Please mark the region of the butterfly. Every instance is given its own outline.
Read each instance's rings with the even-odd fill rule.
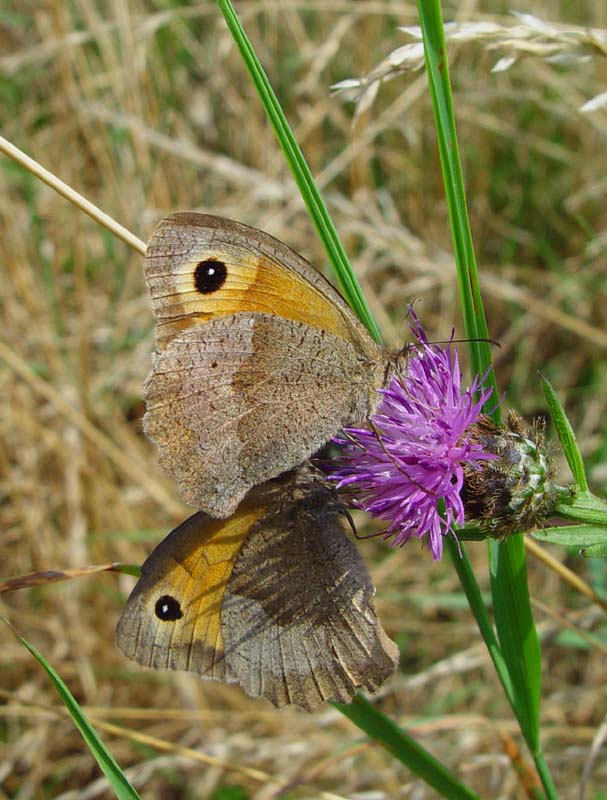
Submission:
[[[376,343],[332,285],[302,257],[269,234],[224,218],[194,213],[178,213],[162,219],[148,243],[144,268],[156,321],[156,352],[144,388],[146,411],[143,422],[146,435],[157,445],[161,466],[174,478],[186,503],[215,517],[229,518],[250,489],[304,462],[343,427],[361,422],[375,410],[381,398],[376,389],[385,387],[402,362],[403,354],[391,353]]]
[[[332,491],[306,466],[254,488],[228,519],[216,519],[203,512],[196,513],[167,535],[143,564],[140,578],[127,602],[117,627],[117,645],[127,656],[147,667],[190,671],[210,679],[240,684],[250,697],[263,696],[277,706],[292,704],[310,711],[327,698],[348,703],[359,687],[373,691],[397,668],[398,651],[381,626],[371,603],[375,590],[359,552],[344,530],[344,510]]]

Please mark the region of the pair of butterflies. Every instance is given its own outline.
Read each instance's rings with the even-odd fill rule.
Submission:
[[[179,213],[161,221],[148,244],[144,270],[156,319],[156,354],[143,390],[146,403],[144,431],[157,446],[161,465],[175,479],[185,502],[200,510],[170,533],[148,558],[117,626],[117,644],[127,656],[148,667],[192,671],[204,677],[240,684],[251,697],[264,696],[277,706],[293,704],[310,711],[327,698],[347,703],[360,686],[373,692],[397,667],[398,651],[377,620],[372,601],[375,589],[355,545],[344,534],[343,509],[306,461],[343,427],[362,422],[379,404],[377,389],[386,385],[399,366],[399,359],[376,344],[335,289],[306,260],[270,235],[231,220],[193,213]]]

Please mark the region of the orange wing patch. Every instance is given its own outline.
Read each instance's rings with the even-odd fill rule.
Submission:
[[[190,634],[193,640],[204,642],[206,646],[223,652],[223,639],[221,631],[220,615],[224,594],[237,557],[250,529],[265,513],[265,508],[246,509],[242,508],[227,520],[212,520],[207,524],[203,543],[183,559],[182,565],[190,577],[183,600],[187,611],[195,597],[195,614]]]
[[[239,232],[234,242],[222,240],[211,226],[205,227],[196,216],[184,214],[162,220],[150,241],[146,255],[145,273],[157,321],[156,338],[157,350],[162,351],[179,332],[194,325],[203,324],[217,317],[246,312],[261,312],[304,323],[317,329],[328,330],[343,339],[352,340],[353,328],[349,309],[344,314],[343,301],[327,281],[299,255],[262,232],[226,221]],[[208,217],[200,217],[217,225],[221,222]],[[198,224],[186,225],[191,219]]]
[[[202,513],[195,514],[168,535],[143,565],[141,577],[129,598],[117,628],[117,644],[126,656],[147,667],[196,671],[200,674],[221,679],[225,677],[224,642],[221,629],[221,608],[225,592],[238,555],[252,526],[266,513],[266,506],[243,503],[237,512],[227,520],[213,519]]]

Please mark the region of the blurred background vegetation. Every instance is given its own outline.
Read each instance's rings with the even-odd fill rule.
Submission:
[[[505,2],[444,3],[444,15],[469,31],[449,44],[455,108],[472,224],[491,335],[502,347],[495,350],[497,376],[506,404],[530,419],[545,409],[535,370],[551,379],[574,424],[595,492],[605,486],[607,435],[607,124],[605,106],[582,112],[581,107],[606,89],[607,9],[602,2],[520,2],[515,6],[562,32],[548,58],[539,32],[521,52],[515,28],[535,23],[515,17]],[[0,159],[0,280],[1,326],[0,484],[1,578],[118,560],[139,563],[162,536],[188,513],[141,432],[141,388],[153,343],[153,323],[138,255],[7,158]],[[325,260],[278,147],[214,2],[179,5],[148,0],[19,1],[2,6],[0,17],[0,116],[2,134],[143,239],[170,210],[197,209],[241,220],[278,236],[322,268]],[[403,69],[384,80],[366,109],[329,87],[342,80],[366,76],[398,48],[415,40],[397,28],[417,24],[416,4],[398,0],[250,1],[236,5],[322,190],[388,345],[406,339],[405,305],[412,300],[431,338],[444,340],[459,322],[455,276],[428,90],[423,70]],[[117,721],[128,730],[103,735],[144,798],[268,799],[288,785],[287,797],[434,797],[329,706],[312,716],[247,699],[240,690],[182,675],[147,672],[128,662],[114,648],[114,627],[133,579],[102,575],[5,596],[12,620],[58,669],[100,730]],[[401,669],[380,694],[380,705],[484,797],[523,797],[505,749],[521,742],[449,562],[436,565],[415,544],[393,552],[376,539],[360,543],[378,588],[376,604],[384,625],[402,648]],[[543,714],[545,751],[563,798],[576,798],[587,771],[587,798],[607,798],[606,757],[590,762],[590,748],[605,714],[605,614],[532,559],[529,579],[544,652]],[[0,632],[0,798],[109,798],[96,767],[37,664],[6,630]],[[552,553],[606,595],[606,567],[555,547]],[[469,546],[480,584],[487,586],[485,545]],[[505,30],[498,46],[467,23],[489,21]],[[129,730],[165,741],[166,751],[128,737]],[[517,55],[509,70],[492,72],[499,59]],[[555,459],[561,483],[571,479],[556,450]]]

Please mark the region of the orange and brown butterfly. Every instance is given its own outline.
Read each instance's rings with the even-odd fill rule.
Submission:
[[[309,711],[328,698],[347,703],[359,687],[374,691],[397,668],[398,651],[377,620],[372,601],[375,590],[356,545],[344,534],[343,509],[328,488],[305,467],[253,489],[229,519],[217,519],[199,511],[170,533],[143,564],[141,577],[128,600],[117,629],[117,645],[129,657],[148,667],[191,671],[207,678],[240,684],[251,697],[263,696],[279,707],[290,703]]]
[[[376,408],[381,398],[376,390],[386,385],[399,364],[400,355],[389,353],[375,342],[331,284],[303,258],[269,234],[227,219],[194,213],[176,213],[161,221],[149,241],[145,259],[145,274],[156,318],[156,353],[144,389],[146,434],[158,447],[161,466],[174,478],[186,503],[222,519],[232,514],[249,489],[301,464],[343,427],[362,421]]]

